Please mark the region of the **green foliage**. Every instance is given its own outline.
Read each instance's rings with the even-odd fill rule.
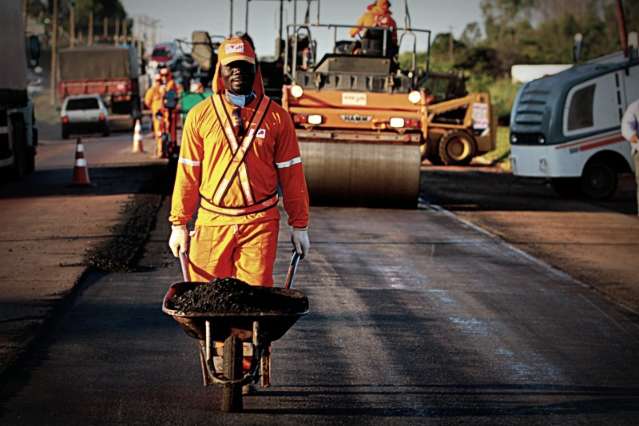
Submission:
[[[582,60],[588,60],[620,49],[615,14],[615,0],[482,0],[481,5],[484,21],[486,36],[482,43],[486,46],[496,49],[499,53],[500,65],[499,73],[492,76],[505,75],[514,63],[571,63],[573,59],[574,36],[578,33],[583,34]],[[638,30],[639,8],[631,6],[632,1],[626,1],[624,7],[628,31]]]

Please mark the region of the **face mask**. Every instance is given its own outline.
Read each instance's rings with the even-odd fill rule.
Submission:
[[[239,107],[243,107],[252,100],[255,96],[254,92],[248,95],[241,95],[235,94],[229,91],[226,91],[226,96],[228,101],[232,103],[234,105]]]

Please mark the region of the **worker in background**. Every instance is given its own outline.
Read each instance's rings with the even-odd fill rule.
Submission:
[[[392,13],[390,10],[391,3],[387,0],[377,0],[377,1],[368,5],[365,13],[359,18],[355,27],[351,29],[350,33],[351,37],[355,37],[357,35],[362,33],[363,27],[388,27],[391,31],[391,43],[390,47],[397,46],[397,25],[395,21],[392,17]]]
[[[182,117],[182,121],[184,122],[189,111],[196,105],[211,95],[211,90],[205,90],[204,86],[201,82],[196,80],[192,80],[190,84],[189,92],[184,92],[180,98],[179,110]]]
[[[635,173],[637,188],[637,213],[639,216],[639,99],[629,105],[622,119],[621,130],[623,136],[631,145],[631,151],[634,162]]]
[[[184,127],[170,217],[172,229],[169,245],[174,255],[188,251],[190,280],[195,281],[209,281],[216,277],[234,277],[253,285],[272,286],[280,216],[277,207],[279,186],[282,192],[295,250],[303,256],[308,254],[310,246],[307,230],[308,222],[308,194],[295,131],[289,114],[280,106],[265,96],[261,74],[256,69],[255,54],[248,41],[237,36],[223,41],[218,50],[219,60],[216,68],[211,99],[197,104],[188,114]],[[193,237],[190,241],[187,225],[197,211],[197,217]]]
[[[160,120],[158,117],[158,113],[162,110],[163,102],[162,79],[160,75],[155,74],[152,86],[145,92],[144,101],[145,106],[151,110],[151,114],[153,126],[153,132],[156,142],[156,156],[161,158],[162,152],[162,145],[160,125]]]
[[[162,106],[160,111],[162,122],[160,126],[161,130],[157,139],[158,157],[167,158],[169,154],[170,147],[165,145],[165,141],[161,138],[164,131],[168,136],[168,144],[176,140],[177,136],[178,104],[179,96],[181,92],[181,87],[174,81],[171,71],[165,67],[159,70],[161,81]]]

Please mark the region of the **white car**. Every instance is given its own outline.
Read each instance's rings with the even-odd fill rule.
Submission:
[[[108,136],[110,132],[108,120],[108,110],[104,102],[99,95],[74,95],[66,98],[63,102],[61,110],[61,116],[62,138],[67,139],[71,133],[102,133],[103,136]]]

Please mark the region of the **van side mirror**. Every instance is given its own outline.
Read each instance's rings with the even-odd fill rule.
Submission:
[[[34,35],[30,35],[27,40],[27,52],[28,66],[33,69],[39,66],[39,62],[41,53],[41,45],[38,37]]]

